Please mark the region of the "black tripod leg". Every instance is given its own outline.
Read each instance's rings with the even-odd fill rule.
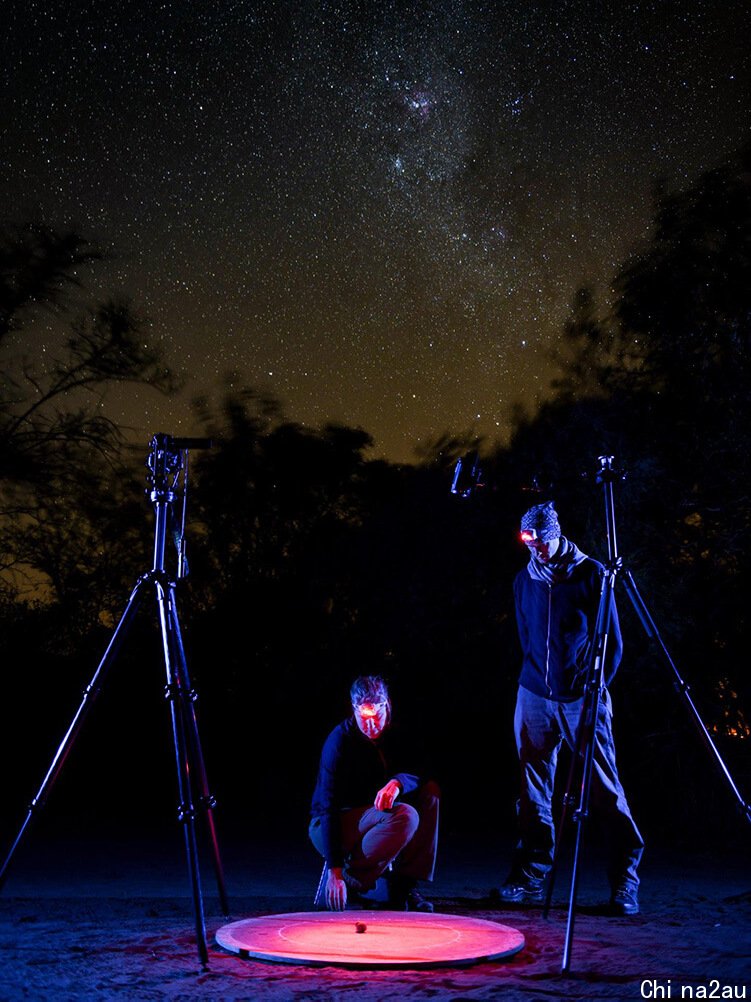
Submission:
[[[582,771],[579,803],[573,817],[577,828],[573,858],[566,933],[561,969],[563,973],[569,972],[573,941],[579,874],[579,866],[584,826],[589,813],[597,726],[601,694],[604,686],[604,668],[614,602],[614,592],[618,563],[613,561],[608,571],[603,574],[587,682],[585,686],[585,697],[580,726],[583,720],[585,726],[583,732],[577,736],[577,752],[583,749]],[[612,516],[612,492],[605,498],[609,529],[610,548],[614,553],[615,529],[610,525]]]
[[[751,822],[751,803],[746,802],[734,781],[720,753],[702,720],[690,694],[690,687],[681,676],[659,632],[655,623],[640,594],[630,571],[626,570],[622,578],[626,591],[648,637],[656,642],[663,659],[674,675],[674,685],[684,702],[699,733],[700,737],[730,789],[741,812],[747,821]]]
[[[54,784],[64,765],[84,722],[100,691],[108,670],[117,657],[142,598],[144,588],[150,583],[150,575],[144,575],[137,583],[130,597],[119,623],[101,660],[88,686],[84,691],[82,701],[56,753],[45,777],[36,795],[31,803],[26,817],[0,869],[0,890],[4,886],[9,868],[14,855],[33,819],[44,806]]]
[[[221,909],[224,915],[228,916],[230,912],[213,811],[216,801],[210,791],[195,710],[195,693],[191,686],[177,610],[174,585],[171,584],[168,592],[169,614],[169,622],[174,651],[174,668],[179,677],[179,684],[185,695],[183,702],[185,730],[200,796],[199,803],[205,814],[207,828]]]
[[[600,688],[596,687],[585,701],[587,705],[586,733],[579,804],[578,808],[574,813],[576,831],[568,909],[567,925],[562,962],[562,973],[568,973],[570,965],[574,931],[579,874],[579,863],[585,822],[588,818],[596,737],[595,732],[600,700]]]
[[[179,801],[178,818],[183,827],[186,853],[193,900],[196,936],[199,958],[204,968],[208,966],[208,953],[195,824],[195,811],[192,792],[190,767],[185,731],[185,711],[184,702],[187,697],[181,687],[179,675],[175,667],[168,606],[167,587],[158,579],[156,583],[166,675],[166,696],[169,701],[175,754]]]
[[[564,833],[570,809],[574,802],[573,790],[579,765],[583,758],[587,739],[587,729],[586,725],[587,713],[587,700],[583,699],[576,732],[575,745],[572,754],[562,805],[560,820],[556,833],[552,865],[546,879],[546,892],[543,910],[543,918],[548,918],[553,894]]]

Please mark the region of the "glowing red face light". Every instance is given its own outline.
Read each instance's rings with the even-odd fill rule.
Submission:
[[[376,740],[388,724],[389,705],[388,701],[353,703],[354,720],[361,733],[371,740]]]
[[[523,543],[527,543],[534,542],[536,538],[536,532],[525,530],[520,533],[520,537]]]

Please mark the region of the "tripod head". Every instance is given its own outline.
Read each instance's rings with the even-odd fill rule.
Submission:
[[[152,437],[149,456],[147,460],[149,488],[145,491],[154,505],[156,517],[153,571],[164,571],[165,541],[169,525],[178,553],[178,579],[187,575],[187,563],[185,545],[185,531],[188,485],[188,455],[190,449],[207,449],[212,447],[212,440],[197,438],[176,438],[164,433],[157,433]],[[181,474],[183,479],[182,488],[183,501],[181,519],[178,527],[172,507],[178,495],[178,487]]]
[[[625,479],[625,474],[618,471],[613,468],[613,456],[602,455],[598,457],[599,468],[595,474],[595,482],[599,485]]]
[[[181,471],[187,471],[188,449],[207,449],[212,447],[212,440],[196,438],[176,438],[164,433],[157,433],[152,437],[147,465],[150,471],[148,478],[151,489],[147,491],[152,502],[163,501],[171,502],[175,500],[177,486]]]
[[[625,479],[625,475],[613,468],[613,456],[603,455],[598,457],[599,468],[595,474],[595,483],[603,487],[608,555],[608,559],[605,565],[606,571],[610,572],[619,570],[622,562],[618,554],[616,531],[615,508],[613,488],[613,482]]]

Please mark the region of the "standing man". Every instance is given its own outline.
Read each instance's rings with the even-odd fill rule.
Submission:
[[[500,892],[503,901],[521,903],[542,902],[544,878],[551,868],[555,839],[552,803],[557,757],[563,741],[574,750],[590,649],[593,642],[601,589],[602,565],[581,552],[576,545],[562,535],[553,502],[533,506],[521,519],[521,537],[529,550],[529,563],[516,577],[514,587],[516,616],[523,656],[514,723],[521,773],[521,792],[518,807],[520,836],[510,874]],[[603,689],[594,734],[593,805],[606,826],[609,853],[608,876],[611,889],[610,908],[618,915],[635,915],[639,912],[637,868],[645,845],[631,815],[617,772],[612,731],[612,708],[609,692]],[[613,606],[606,654],[605,683],[611,682],[621,658],[622,643],[617,614]]]
[[[438,838],[439,791],[437,785],[418,775],[414,755],[399,728],[392,725],[392,709],[386,682],[378,676],[360,676],[351,687],[352,714],[331,731],[323,747],[311,812],[310,839],[326,861],[324,892],[327,908],[340,911],[347,905],[348,893],[368,892],[393,862],[389,882],[389,908],[433,912],[433,904],[423,898],[416,886],[419,880],[433,880]]]

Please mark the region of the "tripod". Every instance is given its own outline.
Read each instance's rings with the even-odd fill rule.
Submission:
[[[604,685],[605,660],[614,604],[614,591],[618,574],[623,573],[624,588],[649,639],[656,642],[663,660],[673,673],[675,688],[681,696],[704,743],[734,797],[743,816],[751,823],[751,804],[745,802],[704,723],[691,697],[689,687],[680,674],[662,639],[651,615],[638,590],[630,571],[624,568],[617,547],[613,483],[620,475],[612,468],[613,456],[600,456],[596,482],[602,485],[604,494],[608,558],[603,571],[598,609],[574,748],[563,803],[561,821],[557,831],[553,862],[548,878],[543,915],[548,918],[563,832],[570,808],[577,802],[572,816],[576,827],[566,933],[562,962],[562,972],[567,973],[570,969],[583,830],[589,813],[595,748],[595,731]],[[579,773],[578,800],[573,795],[577,773]]]
[[[177,497],[181,473],[183,478],[183,507],[177,577],[185,575],[184,546],[185,501],[187,494],[188,449],[209,447],[210,442],[200,439],[179,439],[160,433],[153,437],[148,461],[150,489],[148,493],[155,511],[153,567],[138,579],[117,627],[90,683],[84,691],[82,701],[58,749],[0,870],[0,890],[4,884],[12,859],[29,825],[44,805],[88,714],[101,690],[107,673],[119,654],[145,593],[152,591],[157,602],[166,676],[165,697],[169,704],[176,765],[179,803],[178,820],[182,824],[192,893],[198,955],[204,968],[209,964],[196,832],[197,806],[203,811],[216,876],[220,906],[225,917],[229,910],[213,815],[216,802],[209,790],[194,705],[196,694],[190,683],[175,599],[176,583],[165,570],[165,555],[167,535],[174,518],[173,507]]]

